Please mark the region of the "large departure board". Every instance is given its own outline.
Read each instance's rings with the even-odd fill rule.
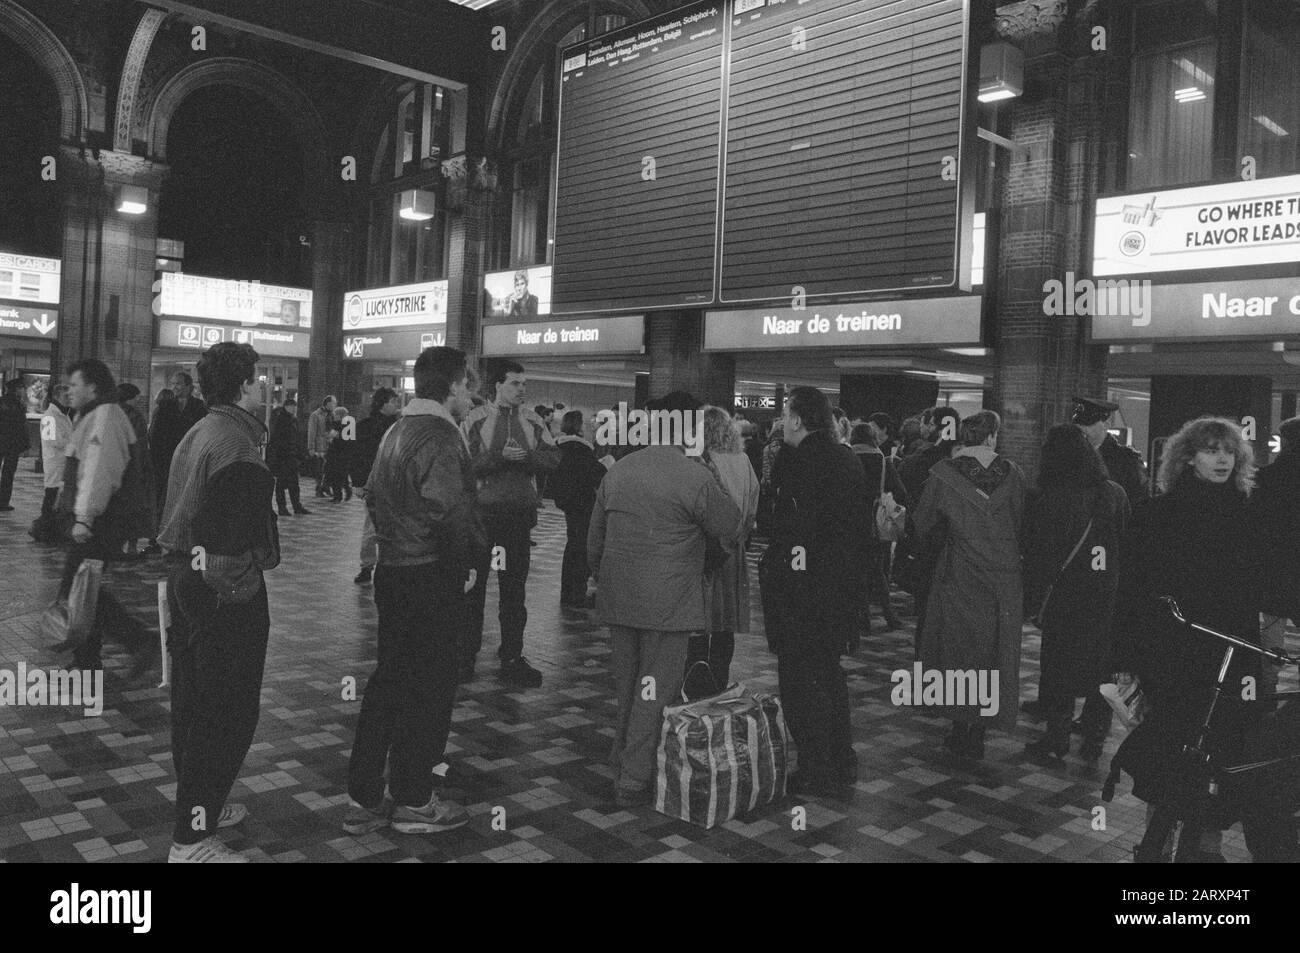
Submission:
[[[731,25],[721,263],[721,301],[728,302],[788,297],[797,285],[812,297],[951,285],[955,280],[958,192],[955,169],[944,179],[944,155],[956,161],[961,130],[965,38],[963,0],[768,0],[762,4],[739,0]]]
[[[796,286],[811,300],[960,286],[961,199],[968,0],[718,0],[686,7],[566,50],[563,56],[554,215],[554,314],[788,301]]]
[[[713,295],[719,179],[725,13],[725,0],[715,0],[612,33],[563,53],[552,292],[554,314],[627,309],[634,301],[644,308],[711,302]]]

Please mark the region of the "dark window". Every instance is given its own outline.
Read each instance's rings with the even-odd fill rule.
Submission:
[[[1179,185],[1207,181],[1213,177],[1213,142],[1217,45],[1210,2],[1162,2],[1139,5],[1134,16],[1134,49],[1129,134],[1128,185],[1130,189]]]
[[[1240,155],[1254,157],[1257,177],[1300,172],[1300,56],[1300,17],[1295,3],[1275,0],[1253,0],[1247,11],[1238,117],[1238,140]]]

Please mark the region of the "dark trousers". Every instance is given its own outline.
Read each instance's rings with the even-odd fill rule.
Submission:
[[[57,487],[45,488],[40,515],[32,527],[32,533],[34,537],[43,542],[57,542],[60,538],[58,534],[55,508],[59,491]]]
[[[324,486],[326,473],[325,468],[325,459],[323,454],[318,456],[314,454],[310,457],[312,462],[311,469],[315,479],[315,492],[317,496],[324,495]]]
[[[784,643],[777,660],[780,693],[790,731],[798,747],[800,774],[811,780],[828,781],[856,774],[856,757],[852,745],[849,701],[844,673],[840,666],[841,648],[846,639],[824,636],[814,639],[797,639]]]
[[[257,725],[270,622],[265,584],[247,604],[218,604],[216,595],[186,563],[174,563],[169,567],[168,598],[171,614],[168,644],[172,658],[172,748],[177,784],[173,840],[180,845],[194,844],[216,832],[218,819],[251,743]]]
[[[730,683],[730,667],[734,656],[735,638],[732,632],[719,631],[692,635],[688,644],[687,669],[698,662],[705,662],[709,667],[717,691],[724,691]]]
[[[498,546],[503,550],[504,566],[497,573],[499,592],[499,617],[502,638],[497,657],[505,662],[522,656],[523,635],[527,619],[525,600],[526,584],[531,559],[529,539],[534,514],[485,514],[484,521],[488,536],[490,552],[495,553]],[[469,594],[463,660],[471,659],[482,649],[486,592],[489,571],[494,564],[500,565],[500,554],[478,567],[477,581]]]
[[[590,521],[590,507],[572,513],[566,512],[566,544],[562,560],[561,577],[561,605],[581,605],[585,602],[590,571],[587,559],[587,537]]]
[[[102,665],[101,653],[105,638],[125,646],[133,656],[143,651],[147,643],[148,633],[143,623],[131,616],[114,596],[108,581],[107,564],[120,554],[121,541],[94,536],[84,544],[73,543],[69,545],[59,592],[60,598],[68,598],[77,571],[85,559],[100,559],[106,564],[97,599],[94,622],[86,642],[74,649],[73,664],[79,668],[98,668]]]
[[[893,615],[892,606],[890,600],[890,589],[891,557],[892,543],[884,542],[877,544],[879,548],[879,556],[878,565],[869,571],[867,580],[870,601],[881,607],[883,613],[887,619]]]
[[[395,804],[416,807],[428,804],[432,790],[432,767],[442,760],[449,733],[457,679],[457,641],[462,629],[465,603],[464,573],[428,564],[408,567],[377,566],[374,573],[374,596],[378,612],[378,665],[366,685],[349,767],[349,794],[358,804],[375,808],[383,802],[385,762],[389,763],[389,787]]]
[[[1041,710],[1047,721],[1047,734],[1051,737],[1060,740],[1068,739],[1074,714],[1075,698],[1072,693],[1040,693]],[[1111,707],[1098,691],[1094,690],[1086,696],[1081,717],[1085,739],[1098,742],[1103,741],[1109,733],[1113,715]]]
[[[297,471],[286,468],[276,472],[275,494],[277,507],[280,511],[286,509],[286,493],[294,511],[301,509],[299,478]]]
[[[0,506],[10,506],[13,485],[20,455],[17,451],[0,454]]]

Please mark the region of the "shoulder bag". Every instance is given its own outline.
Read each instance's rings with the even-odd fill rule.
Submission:
[[[907,509],[896,502],[893,493],[885,491],[885,483],[887,471],[891,458],[882,455],[880,486],[880,492],[874,507],[874,522],[878,540],[882,542],[894,542],[902,539],[906,529]]]
[[[1083,545],[1090,533],[1094,520],[1090,517],[1083,533],[1047,588],[1036,612],[1028,618],[1034,625],[1041,629],[1044,616],[1056,585]]]

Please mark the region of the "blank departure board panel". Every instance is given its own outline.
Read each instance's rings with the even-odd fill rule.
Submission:
[[[687,7],[566,50],[562,64],[554,239],[553,314],[709,304],[712,299],[715,269],[726,4],[720,1]]]
[[[554,205],[553,312],[559,314],[788,301],[796,285],[812,300],[958,286],[967,22],[966,0],[720,0],[689,6],[568,49],[563,53]]]
[[[944,178],[944,157],[960,158],[964,80],[965,16],[963,0],[736,0],[731,23],[721,260],[721,301],[731,302],[789,297],[793,286],[802,286],[810,297],[951,286],[956,282],[959,190],[953,167]]]

